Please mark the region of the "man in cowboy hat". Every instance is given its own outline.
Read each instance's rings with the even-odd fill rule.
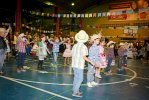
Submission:
[[[86,46],[83,44],[88,41],[89,37],[87,33],[83,30],[80,30],[75,36],[75,40],[78,42],[73,46],[72,51],[72,66],[74,73],[73,89],[73,93],[72,96],[78,97],[82,97],[82,93],[78,91],[80,90],[79,89],[83,80],[83,73],[85,64],[85,60],[86,61],[92,64],[93,65],[94,65],[94,61],[93,63],[88,57],[86,57],[88,54],[88,50]]]

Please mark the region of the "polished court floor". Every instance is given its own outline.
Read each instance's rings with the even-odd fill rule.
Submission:
[[[63,63],[63,58],[60,57],[58,60],[58,64],[57,66],[53,66],[51,65],[52,59],[47,59],[44,63],[44,65],[45,69],[41,71],[37,70],[37,65],[38,61],[37,59],[33,59],[31,58],[33,57],[29,56],[25,58],[25,68],[28,70],[25,72],[17,73],[16,70],[16,62],[15,58],[11,58],[10,60],[5,62],[5,66],[4,67],[5,71],[5,75],[1,76],[0,77],[0,100],[149,100],[149,60],[148,63],[144,63],[140,60],[138,60],[128,59],[128,66],[125,71],[117,71],[117,67],[113,65],[112,69],[113,75],[111,76],[107,76],[102,73],[102,79],[96,79],[96,80],[99,84],[98,86],[91,88],[87,87],[86,84],[86,76],[87,69],[85,69],[84,74],[84,80],[80,89],[83,93],[83,97],[81,98],[74,97],[73,98],[72,93],[73,71],[70,66],[71,65],[64,66]]]

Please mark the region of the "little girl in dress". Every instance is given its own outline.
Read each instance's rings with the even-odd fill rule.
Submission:
[[[99,62],[97,63],[98,69],[97,67],[95,77],[100,78],[102,78],[100,74],[101,67],[102,68],[106,68],[107,64],[106,62],[106,58],[104,52],[105,39],[103,38],[101,38],[99,48]]]
[[[34,59],[36,57],[36,53],[38,49],[38,45],[37,41],[35,41],[33,46],[31,50],[33,57]]]
[[[69,66],[71,54],[71,45],[75,44],[74,43],[74,39],[72,43],[71,42],[70,38],[68,38],[66,44],[65,42],[66,48],[63,54],[64,59],[64,63],[65,67],[68,63]]]
[[[43,68],[44,70],[43,65],[44,61],[48,54],[46,53],[48,52],[50,54],[49,50],[47,49],[47,45],[45,41],[46,39],[46,38],[45,34],[41,34],[41,41],[37,44],[39,45],[38,49],[38,53],[37,53],[39,61],[38,64],[38,69],[42,70]]]

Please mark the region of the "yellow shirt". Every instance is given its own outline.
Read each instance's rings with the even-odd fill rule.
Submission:
[[[13,44],[16,44],[17,40],[17,38],[14,34],[14,39]]]

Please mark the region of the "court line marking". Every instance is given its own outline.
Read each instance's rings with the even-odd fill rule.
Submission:
[[[67,90],[63,92],[59,93],[60,95],[67,92],[72,91],[72,89],[68,89],[70,90]],[[53,96],[51,97],[46,99],[46,100],[50,100],[56,97],[57,96]]]
[[[70,84],[62,83],[63,84],[58,83],[54,83],[44,82],[33,81],[18,79],[14,78],[10,78],[12,79],[18,81],[26,82],[31,83],[39,84],[52,85],[66,86],[71,86],[74,84]],[[129,70],[130,70],[134,73],[134,77],[133,75],[130,79],[126,79],[122,81],[113,82],[109,83],[101,83],[97,85],[109,85],[121,83],[128,82],[136,78],[137,74],[136,72],[129,68],[125,68]],[[86,86],[86,84],[82,84],[81,86]],[[11,77],[7,77],[9,78]]]
[[[57,72],[47,72],[47,74],[60,74],[73,75],[73,73],[69,73]],[[121,74],[113,73],[113,74],[122,76],[133,77],[133,76]],[[134,77],[140,79],[149,80],[149,78],[141,77]],[[31,68],[27,70],[35,71],[39,71],[38,72],[41,70],[37,70],[30,67]],[[88,73],[83,73],[86,75]],[[9,68],[13,68],[11,67],[6,67]],[[55,68],[54,66],[53,68]]]
[[[22,82],[15,80],[12,78],[7,77],[3,76],[0,76],[1,77],[10,81],[12,81],[20,84],[34,89],[37,90],[41,91],[48,94],[53,95],[57,97],[62,98],[66,100],[73,100],[73,99],[66,97],[63,96],[49,91],[36,87]]]
[[[57,72],[48,72],[48,74],[60,74],[73,75],[73,73],[69,73]],[[149,80],[149,78],[141,77],[136,77],[138,75],[135,75],[135,79],[136,78],[147,80]],[[121,74],[113,73],[114,74],[122,76],[133,77],[133,76]],[[35,71],[39,71],[41,70],[37,70],[35,69],[31,68],[29,70]],[[136,73],[136,72],[130,69],[131,68],[125,68],[128,69]],[[83,73],[86,75],[88,73]],[[53,66],[53,68],[54,68],[54,67]]]
[[[149,78],[139,77],[134,77],[136,78],[145,80],[149,80]],[[131,77],[133,76],[127,75],[119,74],[115,74],[117,75],[124,76]]]

